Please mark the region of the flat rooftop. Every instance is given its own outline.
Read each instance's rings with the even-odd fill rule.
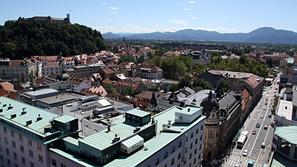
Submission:
[[[42,89],[34,91],[24,92],[24,94],[32,97],[33,96],[38,96],[46,94],[54,93],[58,93],[58,90],[49,88],[45,88],[47,89]]]
[[[51,134],[50,132],[46,133],[44,133],[44,128],[50,126],[50,121],[51,121],[56,118],[59,117],[58,115],[38,108],[21,102],[4,97],[0,97],[0,105],[2,106],[6,104],[6,107],[2,107],[3,111],[1,112],[0,113],[0,119],[2,119],[19,127],[37,135],[45,137],[46,136]],[[30,121],[31,120],[32,122],[30,125],[26,126],[26,121]],[[43,118],[39,121],[36,121],[38,117],[39,117]],[[10,104],[12,107],[11,109],[7,109]],[[25,111],[26,113],[22,115],[21,114],[22,111]],[[14,118],[10,117],[15,114]]]
[[[125,113],[140,117],[144,117],[150,115],[150,113],[148,112],[143,111],[137,108],[130,110]]]
[[[48,104],[49,105],[58,103],[63,102],[69,101],[81,98],[82,97],[84,96],[82,95],[81,95],[73,93],[60,93],[60,94],[44,98],[39,99],[36,101],[39,101],[45,104]]]
[[[281,116],[279,117],[284,117],[288,120],[292,120],[293,112],[293,103],[291,101],[281,100],[280,101],[279,106],[277,110],[277,115]]]
[[[277,127],[274,133],[278,136],[290,143],[293,144],[297,145],[297,126],[285,126],[281,127]]]
[[[190,124],[183,124],[175,123],[175,112],[182,112],[187,113],[189,109],[194,112],[202,112],[202,108],[198,107],[188,107],[184,108],[176,107],[172,107],[158,114],[153,116],[153,117],[158,124],[157,129],[157,135],[144,143],[144,147],[131,155],[118,157],[103,167],[127,167],[136,166],[148,158],[173,141],[177,138],[182,135],[194,126],[205,119],[205,116],[198,117],[195,121]],[[106,148],[112,145],[112,138],[113,140],[116,133],[122,140],[129,137],[134,135],[133,131],[135,127],[128,125],[124,123],[124,116],[120,119],[114,121],[115,125],[111,127],[111,132],[107,133],[103,130],[96,134],[86,137],[82,139],[78,139],[78,141],[96,148],[101,150]],[[85,166],[86,161],[82,161],[79,157],[74,156],[64,151],[56,149],[51,149],[53,152],[77,162]],[[162,131],[163,127],[161,126],[168,123],[168,121],[171,121],[172,125],[170,128],[171,129],[177,132],[177,133]],[[75,143],[72,138],[70,143]],[[142,127],[139,127],[142,129],[151,123]],[[92,165],[90,162],[87,166]]]

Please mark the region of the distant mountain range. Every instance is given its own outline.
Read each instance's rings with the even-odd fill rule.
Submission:
[[[130,34],[118,34],[109,32],[102,35],[106,39],[119,39],[125,37],[128,39],[149,40],[174,40],[197,41],[215,41],[234,42],[238,42],[261,43],[284,44],[297,44],[297,33],[291,31],[283,30],[279,30],[269,27],[265,27],[254,30],[248,33],[221,33],[214,31],[199,30],[187,29],[181,30],[174,32],[154,32],[150,33]]]

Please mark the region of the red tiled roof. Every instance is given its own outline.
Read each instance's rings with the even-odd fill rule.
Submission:
[[[8,82],[1,82],[0,84],[0,88],[4,89],[2,90],[11,91],[15,91],[14,86],[12,83]]]
[[[256,75],[253,75],[251,76],[247,79],[244,81],[253,88],[256,88],[258,85],[263,79],[260,77]]]

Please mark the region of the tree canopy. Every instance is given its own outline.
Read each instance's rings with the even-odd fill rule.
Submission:
[[[14,59],[32,56],[33,55],[56,55],[61,53],[63,55],[73,55],[83,53],[90,53],[99,51],[106,48],[106,45],[102,37],[101,33],[97,31],[82,25],[76,24],[66,24],[46,23],[38,22],[16,21],[7,21],[4,26],[0,26],[0,57],[8,57]]]

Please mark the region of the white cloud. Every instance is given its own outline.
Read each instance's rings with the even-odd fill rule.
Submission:
[[[191,19],[196,20],[198,18],[196,16],[192,16]]]
[[[171,20],[168,22],[173,23],[178,26],[186,26],[187,24],[187,22],[185,20],[181,19],[177,20]]]
[[[105,2],[102,3],[103,7],[104,6],[108,4]]]
[[[112,7],[114,6],[110,7],[110,10],[119,10],[119,8],[117,7]]]
[[[187,1],[192,4],[196,2],[197,1],[192,0],[191,1]]]
[[[193,9],[188,8],[184,8],[184,11],[191,11]]]

